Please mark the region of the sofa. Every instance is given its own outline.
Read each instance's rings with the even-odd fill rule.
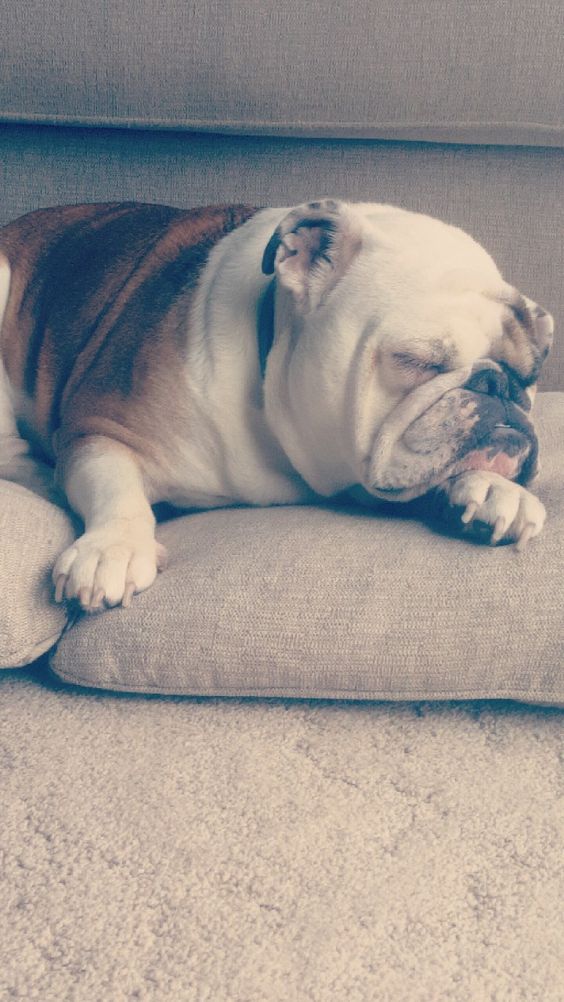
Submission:
[[[319,2],[135,3],[30,0],[19,6],[2,3],[0,82],[0,223],[40,206],[87,201],[136,200],[186,207],[221,202],[289,206],[322,195],[399,204],[463,227],[488,248],[506,278],[555,315],[556,337],[535,405],[541,452],[540,496],[548,511],[545,532],[524,551],[469,543],[407,505],[367,511],[336,498],[319,505],[162,514],[157,533],[171,553],[170,567],[130,607],[87,617],[53,602],[49,568],[80,527],[40,465],[43,490],[7,474],[1,482],[0,684],[14,716],[5,719],[4,746],[15,796],[7,801],[9,917],[2,976],[7,997],[48,999],[389,1000],[558,998],[556,871],[559,839],[555,802],[559,707],[564,706],[564,283],[564,142],[561,5],[554,0],[508,3]],[[417,892],[424,863],[442,868],[433,839],[453,861],[431,905]],[[500,764],[524,814],[506,805],[507,843],[494,833]],[[234,821],[248,827],[256,852],[222,829]],[[544,903],[518,910],[524,879]],[[293,815],[303,818],[305,842],[294,845]],[[525,808],[538,780],[546,796],[535,793],[536,813]],[[370,822],[369,803],[377,803],[382,829]],[[451,902],[463,909],[458,939]],[[65,904],[68,893],[75,922],[71,931]],[[213,872],[198,862],[209,849]],[[323,865],[311,855],[318,838]],[[312,908],[299,903],[302,884]],[[496,887],[498,865],[508,880]]]

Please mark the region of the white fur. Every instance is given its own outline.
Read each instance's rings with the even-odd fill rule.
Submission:
[[[376,430],[408,388],[392,390],[385,370],[367,374],[367,360],[375,349],[439,337],[455,344],[460,371],[484,354],[500,331],[503,306],[482,293],[500,294],[507,287],[489,254],[466,233],[432,218],[387,206],[364,202],[345,206],[362,235],[362,248],[349,270],[321,307],[302,317],[279,297],[276,339],[269,357],[263,395],[257,357],[257,301],[270,279],[261,274],[260,261],[270,235],[290,208],[265,209],[227,237],[212,251],[193,306],[185,378],[191,406],[191,433],[186,437],[184,470],[179,470],[178,483],[170,488],[171,500],[188,505],[212,506],[236,502],[256,504],[287,503],[311,500],[312,490],[327,497],[360,481]]]
[[[0,457],[5,455],[6,440],[18,435],[13,405],[11,389],[2,360],[0,355]],[[9,264],[5,257],[0,254],[0,332],[8,299],[11,273]]]
[[[52,473],[46,465],[35,460],[32,456],[30,444],[19,433],[16,417],[27,410],[29,402],[19,398],[10,383],[0,354],[0,477],[5,480],[18,483],[49,499],[53,499],[56,495],[53,486]],[[0,253],[0,333],[9,295],[11,272],[7,259]]]
[[[364,479],[365,461],[381,423],[411,387],[392,388],[385,354],[399,345],[436,338],[452,343],[461,373],[486,352],[500,333],[503,305],[483,293],[499,294],[507,287],[489,254],[466,233],[429,217],[370,202],[344,206],[362,240],[361,249],[348,271],[321,306],[303,316],[294,310],[289,296],[279,296],[276,338],[269,357],[264,387],[266,424],[306,483],[326,497]],[[208,326],[202,325],[201,341],[213,347],[217,393],[212,402],[213,423],[221,424],[223,441],[250,432],[245,410],[256,391],[256,283],[261,255],[270,232],[289,210],[281,209],[262,213],[224,241],[210,260],[200,295],[209,298]],[[264,481],[264,467],[252,473],[252,495]],[[243,494],[246,486],[241,481],[242,464],[238,460],[233,483]],[[382,351],[382,364],[374,371],[369,362],[376,350]],[[241,319],[231,342],[229,337],[234,315]],[[247,345],[244,362],[235,349],[238,342]],[[238,305],[242,296],[246,309],[233,308],[233,296]]]
[[[449,481],[444,487],[452,504],[465,509],[461,519],[464,524],[474,519],[494,527],[491,542],[495,544],[505,537],[516,540],[519,548],[542,531],[546,516],[545,507],[532,493],[523,487],[491,471],[467,471]]]
[[[144,483],[138,466],[131,458],[128,450],[117,445],[108,449],[105,439],[98,439],[75,452],[65,473],[65,488],[69,502],[85,521],[86,532],[59,556],[52,574],[57,590],[57,598],[79,598],[84,608],[90,610],[98,609],[105,600],[106,605],[127,604],[132,594],[150,586],[156,576],[159,562],[159,547],[154,538],[155,519],[147,499]]]
[[[212,252],[200,282],[191,313],[191,331],[186,359],[185,382],[191,410],[191,428],[184,445],[184,467],[179,473],[177,492],[171,500],[209,507],[237,502],[261,505],[312,500],[312,490],[296,476],[296,471],[282,449],[276,434],[265,419],[257,349],[257,303],[269,279],[262,274],[260,265],[264,248],[273,230],[287,209],[265,210],[221,241]]]

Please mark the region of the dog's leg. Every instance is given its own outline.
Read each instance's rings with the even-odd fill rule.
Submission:
[[[154,536],[155,519],[146,494],[141,467],[134,452],[125,445],[102,436],[94,436],[73,446],[57,470],[71,505],[85,522],[85,533],[57,559],[53,572],[56,601],[75,598],[85,611],[94,611],[104,606],[129,605],[133,594],[149,587],[164,564],[165,552]]]
[[[18,429],[12,404],[10,388],[3,364],[0,359],[0,479],[16,483],[51,501],[62,503],[61,498],[56,489],[54,482],[53,469],[32,455],[30,444],[20,436]]]
[[[517,542],[517,549],[523,549],[529,540],[541,533],[546,517],[546,510],[540,500],[524,487],[491,471],[467,471],[442,484],[435,492],[440,514],[450,525],[456,525],[464,531],[486,538],[491,544]]]
[[[0,357],[0,479],[17,483],[53,500],[55,494],[52,469],[32,458],[29,444],[21,438],[17,426],[11,389],[2,359]],[[6,258],[0,253],[0,329],[7,304],[11,277],[10,267]]]

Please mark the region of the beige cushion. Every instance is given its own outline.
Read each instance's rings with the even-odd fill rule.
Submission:
[[[0,668],[11,668],[28,664],[50,648],[59,638],[67,621],[65,609],[53,603],[50,573],[56,557],[75,537],[70,517],[59,507],[26,488],[0,479],[0,532],[1,546],[0,569]]]
[[[564,475],[562,459],[564,393],[539,394],[537,413],[543,470],[539,492],[549,510],[545,533],[520,555],[513,547],[489,548],[451,538],[418,521],[333,506],[226,509],[185,516],[161,525],[158,537],[168,546],[172,563],[151,589],[135,598],[132,607],[83,618],[63,637],[50,663],[60,678],[85,686],[158,693],[397,699],[503,698],[564,704],[563,650],[564,646]]]
[[[306,3],[301,0],[240,0],[236,3],[156,3],[140,0],[135,5],[72,0],[25,4],[3,4],[0,61],[0,119],[11,121],[130,125],[261,134],[381,138],[451,142],[564,145],[561,0],[491,0],[487,3],[463,3],[458,0],[394,0]]]

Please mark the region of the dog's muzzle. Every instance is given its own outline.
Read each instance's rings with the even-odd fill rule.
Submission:
[[[537,470],[538,442],[527,413],[530,408],[530,401],[522,386],[496,363],[483,362],[459,385],[447,385],[460,379],[461,373],[449,373],[414,391],[396,407],[377,434],[365,472],[364,486],[372,495],[394,501],[407,501],[422,495],[446,480],[467,470],[489,470],[525,485],[532,480]]]

